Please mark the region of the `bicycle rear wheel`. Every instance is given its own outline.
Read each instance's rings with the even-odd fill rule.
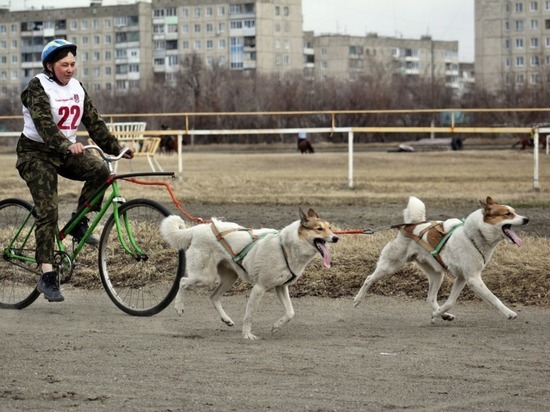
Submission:
[[[34,258],[36,246],[34,230],[35,216],[31,211],[33,207],[30,203],[20,199],[5,199],[0,202],[0,244],[2,248],[2,259],[0,259],[0,309],[22,309],[33,303],[40,294],[36,288],[39,277],[39,273]],[[12,256],[13,255],[29,258],[29,262]],[[15,242],[9,247],[10,242],[17,236]]]
[[[118,211],[121,233],[120,240],[114,214],[109,217],[102,232],[99,247],[98,262],[102,283],[110,299],[123,311],[134,316],[152,316],[166,308],[174,298],[179,288],[179,282],[185,271],[185,252],[169,246],[162,237],[159,230],[161,221],[170,214],[169,210],[157,202],[147,199],[135,199],[122,204]],[[123,243],[130,249],[131,253],[124,248]]]

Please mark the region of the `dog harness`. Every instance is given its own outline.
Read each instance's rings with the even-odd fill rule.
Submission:
[[[259,236],[255,234],[252,229],[244,228],[235,228],[220,232],[214,223],[211,223],[211,228],[216,238],[222,245],[227,252],[231,255],[234,262],[241,267],[242,271],[246,271],[242,264],[242,261],[258,240],[272,234],[279,234],[279,231],[275,230],[271,232],[265,233]],[[231,233],[239,231],[248,233],[250,237],[250,242],[243,247],[239,252],[235,252],[228,242],[225,237]],[[287,284],[293,281],[297,277],[290,267],[287,253],[281,241],[280,244],[287,268],[292,276],[283,284]]]
[[[403,224],[398,226],[401,233],[402,234],[407,237],[414,240],[427,250],[446,271],[447,267],[440,256],[440,252],[456,229],[464,225],[464,219],[462,222],[453,227],[449,232],[446,232],[443,227],[442,222],[435,221],[427,222],[421,222],[409,224]],[[430,223],[430,225],[420,231],[421,232],[417,235],[413,233],[418,224]],[[426,234],[426,241],[422,239]]]

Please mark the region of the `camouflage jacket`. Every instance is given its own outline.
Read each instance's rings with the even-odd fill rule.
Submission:
[[[20,139],[18,150],[18,165],[36,156],[41,156],[49,159],[53,162],[59,164],[65,155],[71,143],[59,129],[53,119],[48,96],[44,90],[38,78],[33,78],[22,93],[21,98],[22,103],[29,111],[33,119],[36,128],[45,143],[44,144],[25,138]],[[81,121],[92,140],[106,152],[117,156],[122,149],[117,139],[108,129],[103,119],[94,105],[86,90],[85,92],[84,109]]]

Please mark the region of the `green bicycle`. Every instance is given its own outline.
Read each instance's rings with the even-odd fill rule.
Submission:
[[[108,156],[96,145],[87,145],[86,149],[96,150],[106,163],[111,173],[106,182],[89,200],[56,234],[57,248],[54,265],[58,273],[60,283],[66,283],[72,276],[76,261],[88,238],[108,211],[112,211],[102,230],[98,247],[98,264],[102,284],[109,297],[119,309],[133,316],[152,316],[166,308],[174,298],[179,287],[179,282],[185,271],[185,253],[169,246],[162,238],[159,231],[160,222],[171,213],[166,207],[155,201],[143,198],[126,201],[121,194],[118,181],[123,180],[141,184],[152,184],[135,178],[147,176],[175,176],[172,172],[134,173],[115,175],[112,163],[121,159],[125,151],[115,157]],[[34,255],[36,246],[34,234],[36,216],[32,205],[24,199],[11,198],[0,201],[0,245],[2,252],[0,263],[0,309],[22,309],[33,303],[40,295],[36,287],[40,273]],[[64,245],[63,240],[105,193],[105,199],[101,209],[90,222],[89,228],[84,237],[77,242],[73,238],[72,248]],[[110,195],[106,193],[110,187]]]

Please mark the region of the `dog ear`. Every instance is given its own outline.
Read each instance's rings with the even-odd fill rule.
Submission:
[[[317,218],[318,220],[319,216],[312,208],[309,208],[308,213],[308,218]]]
[[[487,196],[486,201],[484,202],[480,200],[480,205],[485,209],[486,209],[490,206],[494,204],[496,204],[490,196]]]
[[[299,209],[299,213],[300,219],[302,224],[307,221],[307,217],[305,213],[304,212],[300,206]]]

